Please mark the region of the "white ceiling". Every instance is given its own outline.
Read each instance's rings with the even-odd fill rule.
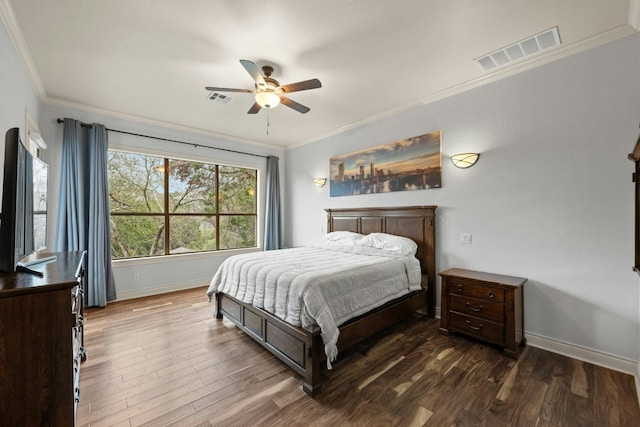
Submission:
[[[215,0],[0,0],[0,13],[42,101],[237,140],[292,147],[320,139],[422,103],[426,103],[636,32],[639,18],[639,0]],[[253,81],[238,59],[275,66],[274,78],[285,84],[318,77],[323,88],[289,94],[290,98],[311,108],[310,112],[303,115],[283,105],[248,116],[247,111],[254,102],[252,94],[231,92],[232,102],[225,104],[208,100],[204,86],[253,89]],[[474,59],[553,27],[558,26],[562,45],[490,73],[484,72]]]

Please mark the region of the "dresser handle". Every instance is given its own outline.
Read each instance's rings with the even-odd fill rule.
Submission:
[[[462,292],[463,290],[463,288],[461,284],[458,284],[457,286],[457,290],[458,292]]]
[[[474,331],[479,331],[483,328],[483,324],[478,325],[477,327],[470,324],[472,323],[468,320],[466,320],[466,325],[467,323],[468,328]]]
[[[488,294],[489,299],[493,299],[494,298],[494,294],[493,291],[489,291]]]
[[[484,306],[480,305],[478,308],[471,306],[472,305],[468,302],[467,301],[466,306],[467,308],[472,311],[476,312],[480,312],[484,310]]]

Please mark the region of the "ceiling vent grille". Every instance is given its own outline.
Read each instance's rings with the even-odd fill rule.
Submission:
[[[229,103],[232,99],[230,96],[218,93],[219,92],[211,92],[208,96],[209,99],[218,102],[225,104]]]
[[[539,53],[543,51],[557,46],[561,44],[560,38],[557,26],[556,26],[503,48],[473,60],[485,71],[490,71],[504,66],[511,63]]]

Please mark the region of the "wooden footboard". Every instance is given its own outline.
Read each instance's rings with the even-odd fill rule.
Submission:
[[[254,307],[222,293],[216,293],[216,318],[225,317],[233,322],[242,330],[290,367],[306,379],[302,389],[311,396],[318,393],[323,382],[322,368],[327,359],[324,353],[324,347],[319,328],[307,329],[293,326],[277,318],[265,311]]]
[[[305,378],[303,389],[308,395],[313,396],[319,393],[326,378],[323,372],[326,366],[326,356],[319,328],[315,327],[310,329],[293,326],[275,317],[269,313],[221,293],[215,293],[216,307],[215,317],[219,319],[224,316],[295,371]],[[410,314],[424,307],[425,290],[413,292],[413,293],[388,303],[383,306],[353,320],[340,327],[340,334],[337,345],[340,352],[353,346],[398,322]]]
[[[428,315],[433,317],[435,313],[435,291],[436,287],[435,260],[435,206],[415,206],[411,207],[334,209],[327,209],[328,226],[327,231],[350,231],[366,234],[377,232],[389,233],[410,238],[418,244],[416,256],[420,262],[422,273],[422,289],[396,300],[351,321],[339,328],[338,350],[343,351],[402,320],[413,312],[426,307]],[[303,391],[312,396],[318,394],[325,379],[323,371],[326,367],[326,357],[319,327],[309,329],[296,327],[286,323],[264,311],[224,294],[216,293],[216,318],[226,317],[278,358],[304,377]]]

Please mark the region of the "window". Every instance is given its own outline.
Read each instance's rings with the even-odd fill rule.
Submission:
[[[257,170],[110,150],[108,161],[109,191],[110,195],[112,259],[118,259],[252,247],[256,246],[257,199],[256,194]]]

